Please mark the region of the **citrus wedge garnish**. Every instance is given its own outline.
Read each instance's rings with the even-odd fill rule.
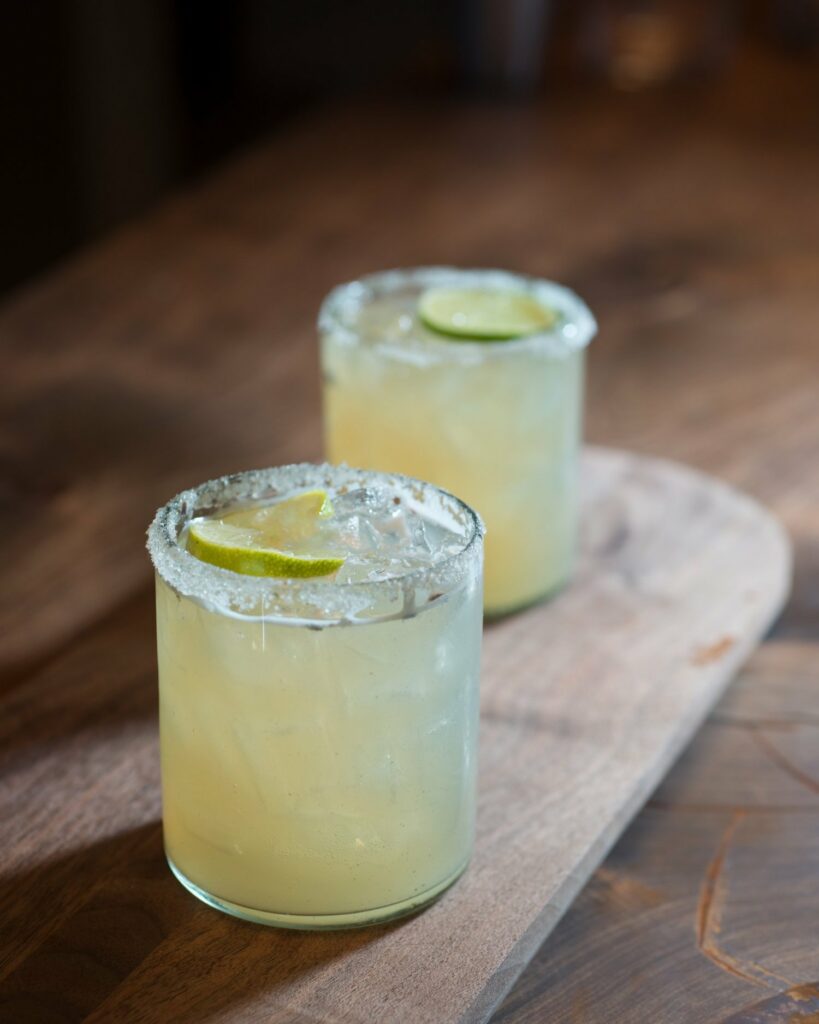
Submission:
[[[553,328],[557,318],[555,311],[543,305],[526,293],[510,290],[484,289],[463,289],[438,287],[426,290],[420,297],[418,311],[421,321],[431,330],[449,337],[473,340],[510,340]]]
[[[236,510],[221,517],[194,521],[188,531],[187,547],[189,552],[200,560],[234,572],[252,576],[308,578],[332,574],[342,566],[345,558],[332,555],[299,554],[297,548],[319,531],[320,519],[332,514],[332,507],[324,491],[314,490],[275,503]]]

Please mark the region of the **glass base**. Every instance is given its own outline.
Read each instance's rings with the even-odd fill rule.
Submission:
[[[499,621],[537,605],[549,602],[565,589],[571,581],[571,576],[569,575],[555,583],[548,589],[534,596],[525,599],[520,602],[507,606],[484,608],[484,620],[489,623]]]
[[[289,929],[316,931],[350,929],[385,923],[418,912],[433,902],[458,879],[467,867],[468,860],[458,867],[456,871],[434,887],[403,901],[380,907],[354,912],[323,915],[318,914],[304,915],[279,913],[242,906],[208,893],[193,882],[178,868],[166,853],[167,862],[176,879],[193,895],[211,907],[233,916],[250,922]]]

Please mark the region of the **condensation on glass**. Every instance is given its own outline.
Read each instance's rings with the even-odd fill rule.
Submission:
[[[488,615],[506,614],[556,592],[569,578],[574,563],[578,513],[578,454],[581,437],[585,348],[596,332],[596,322],[585,304],[569,290],[548,281],[497,271],[420,268],[379,273],[336,288],[325,300],[318,319],[321,341],[326,452],[331,461],[405,473],[445,487],[471,504],[486,523],[485,606]],[[557,313],[551,329],[515,340],[490,342],[448,339],[427,329],[417,316],[418,299],[428,287],[523,291]]]
[[[431,486],[401,477],[325,466],[299,465],[226,477],[182,493],[159,511],[149,531],[149,548],[156,572],[163,818],[166,854],[174,874],[192,893],[217,908],[254,921],[295,928],[341,928],[392,919],[427,905],[459,876],[469,860],[474,834],[481,613],[482,526],[476,515],[459,500]],[[377,581],[339,583],[331,578],[300,580],[242,576],[196,560],[184,547],[184,532],[191,519],[313,488],[336,490],[375,485],[392,489],[397,497],[448,523],[460,543],[427,567]]]

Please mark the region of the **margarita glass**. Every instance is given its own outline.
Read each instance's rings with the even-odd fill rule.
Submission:
[[[297,465],[221,478],[180,494],[158,512],[149,531],[149,548],[156,572],[164,847],[173,873],[192,893],[217,908],[251,920],[288,927],[337,928],[388,920],[428,904],[461,874],[470,856],[474,831],[481,611],[482,526],[476,514],[459,500],[430,485],[403,477],[328,466]],[[251,510],[320,487],[334,505],[329,524],[344,544],[345,565],[330,577],[278,578],[245,575],[199,560],[185,548],[197,524],[246,508]]]
[[[495,271],[420,268],[379,273],[339,287],[329,294],[320,312],[326,450],[329,460],[406,473],[450,489],[476,508],[486,524],[485,609],[490,615],[510,612],[557,591],[570,577],[574,557],[578,512],[577,460],[581,434],[584,350],[597,328],[593,317],[577,295],[551,282]],[[506,340],[477,340],[463,334],[450,338],[426,325],[418,311],[425,295],[443,289],[519,296],[549,312],[547,328]]]

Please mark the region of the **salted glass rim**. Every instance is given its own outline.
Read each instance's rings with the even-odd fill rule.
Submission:
[[[424,345],[442,361],[458,361],[509,356],[523,352],[559,355],[585,349],[597,333],[597,322],[586,303],[571,289],[545,278],[492,268],[460,268],[449,266],[421,266],[410,268],[398,268],[372,273],[336,286],[327,295],[321,305],[318,318],[319,331],[352,346],[360,342],[360,330],[345,321],[343,314],[352,307],[364,305],[366,301],[392,293],[408,286],[431,287],[467,287],[477,285],[521,291],[555,310],[561,315],[556,325],[548,330],[535,332],[516,339],[494,340],[436,337],[431,332],[423,338]],[[373,347],[388,353],[399,348],[393,341],[389,345],[376,343]]]
[[[176,592],[218,612],[235,613],[263,606],[264,617],[297,618],[296,610],[306,606],[322,610],[321,621],[355,619],[355,610],[365,608],[380,598],[401,596],[422,588],[451,592],[469,573],[470,567],[479,559],[485,528],[479,515],[466,503],[441,487],[403,475],[323,463],[296,463],[220,476],[179,492],[157,511],[147,531],[147,546],[156,574]],[[338,582],[329,577],[291,578],[259,577],[241,574],[201,561],[180,545],[179,539],[186,525],[196,516],[211,514],[234,503],[270,500],[307,487],[353,487],[382,485],[415,498],[421,505],[434,496],[449,513],[464,523],[463,546],[432,564],[375,581]]]

